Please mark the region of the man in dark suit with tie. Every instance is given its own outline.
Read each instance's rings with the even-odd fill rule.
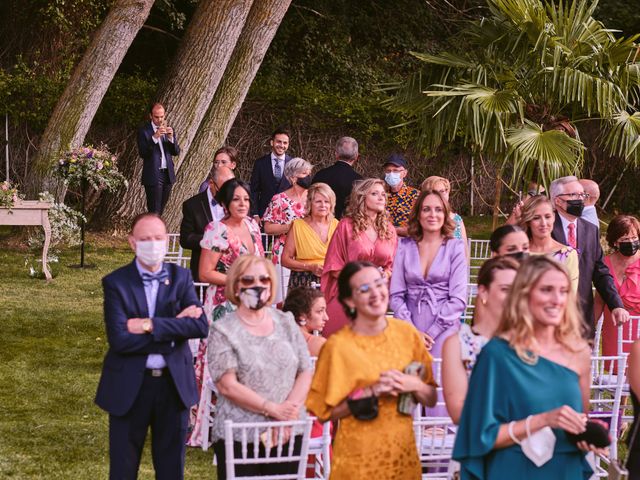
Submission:
[[[180,228],[180,244],[182,248],[191,249],[190,267],[194,281],[199,282],[199,263],[201,252],[200,242],[203,238],[205,227],[212,221],[221,221],[225,213],[223,207],[215,199],[216,193],[225,182],[235,177],[232,169],[224,166],[216,167],[214,166],[209,175],[209,187],[205,191],[194,196],[185,201],[182,206],[183,216]]]
[[[329,185],[335,193],[336,197],[335,215],[338,219],[342,218],[348,199],[353,187],[354,182],[363,178],[352,168],[359,156],[357,141],[351,137],[341,137],[336,144],[336,162],[331,166],[325,168],[317,172],[314,177],[312,183],[317,183],[321,182]]]
[[[189,338],[206,338],[208,331],[208,323],[195,292],[190,272],[176,265],[162,262],[167,249],[167,227],[157,214],[145,213],[134,220],[128,242],[137,255],[134,261],[103,278],[105,323],[109,348],[106,355],[96,397],[96,404],[109,413],[110,480],[136,479],[148,427],[152,429],[152,457],[157,479],[175,480],[183,478],[185,450],[189,408],[198,401],[191,351],[188,344]]]
[[[628,321],[629,313],[625,310],[611,274],[603,259],[603,254],[599,239],[599,233],[596,227],[580,217],[584,206],[585,193],[583,187],[575,176],[566,176],[553,181],[550,186],[551,199],[556,211],[556,216],[552,236],[557,241],[577,249],[579,260],[579,272],[578,295],[584,316],[584,320],[593,335],[595,331],[594,327],[595,323],[593,307],[594,303],[592,288],[592,283],[611,311],[614,322],[618,324]]]
[[[289,180],[283,175],[284,171],[284,165],[292,158],[286,152],[289,146],[290,133],[284,128],[279,128],[274,131],[270,140],[271,152],[255,161],[250,183],[252,209],[251,214],[262,218],[267,207],[273,196],[291,187]]]
[[[161,104],[157,103],[152,106],[150,113],[150,122],[139,128],[137,136],[138,153],[143,160],[142,181],[146,194],[148,211],[161,215],[168,200],[175,177],[173,157],[179,155],[180,149],[173,128],[166,125],[164,108]]]

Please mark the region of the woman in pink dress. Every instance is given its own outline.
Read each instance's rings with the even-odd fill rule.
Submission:
[[[322,290],[326,299],[329,319],[323,333],[326,338],[347,324],[349,320],[342,306],[338,300],[338,288],[337,279],[340,272],[346,264],[352,261],[367,261],[373,263],[389,278],[397,245],[397,236],[386,209],[386,195],[384,183],[381,179],[366,179],[356,183],[350,196],[345,216],[339,223],[329,245],[321,279]]]
[[[303,218],[305,214],[305,207],[307,203],[307,190],[311,184],[311,175],[312,165],[303,159],[296,157],[286,162],[283,174],[291,184],[290,188],[273,196],[262,219],[264,223],[264,233],[271,235],[276,235],[272,249],[272,260],[275,266],[281,263],[282,252],[287,235],[291,228],[293,221],[299,218]],[[287,278],[280,278],[279,287],[276,296],[276,303],[282,302],[284,298],[284,292],[288,283],[289,275],[289,269],[278,269],[278,275],[282,271],[282,276]]]
[[[607,229],[606,240],[613,253],[604,257],[604,262],[608,267],[613,277],[617,289],[625,307],[631,316],[640,315],[640,223],[635,217],[627,215],[618,215],[612,219]],[[604,307],[604,319],[602,327],[602,354],[608,356],[617,355],[618,330],[612,319],[610,310],[606,306],[599,295],[596,295],[596,312],[601,312]],[[625,340],[632,340],[629,336],[629,326],[625,325],[624,330]],[[638,320],[632,319],[631,332],[636,332]],[[623,344],[624,352],[629,353],[631,348],[631,343]]]
[[[199,265],[201,281],[210,283],[205,295],[204,310],[210,324],[223,316],[233,308],[225,296],[226,274],[233,262],[241,255],[249,254],[264,256],[259,227],[255,221],[249,216],[250,208],[249,186],[244,182],[234,179],[224,183],[215,199],[224,206],[226,216],[219,222],[212,222],[207,225],[201,243],[202,253]],[[207,363],[207,340],[203,339],[200,344],[196,360],[195,370],[198,389],[202,394],[202,388],[209,379],[209,371]],[[201,393],[198,405],[192,411],[192,430],[188,442],[189,446],[201,446],[201,437],[200,433],[203,413],[207,401]]]

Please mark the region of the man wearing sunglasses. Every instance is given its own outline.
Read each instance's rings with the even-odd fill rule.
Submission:
[[[191,251],[190,267],[194,282],[199,282],[199,264],[201,253],[200,241],[202,240],[206,226],[213,221],[219,222],[223,218],[225,213],[223,207],[215,199],[216,193],[225,182],[235,177],[233,170],[225,166],[214,166],[209,174],[208,187],[204,192],[199,193],[185,201],[182,206],[183,216],[180,228],[180,246]]]
[[[594,225],[581,218],[587,196],[582,185],[575,176],[566,176],[553,181],[550,186],[551,199],[556,211],[556,217],[552,233],[552,237],[559,242],[577,249],[579,260],[579,272],[578,297],[581,303],[585,323],[589,327],[592,338],[595,332],[594,301],[592,290],[592,283],[610,310],[614,321],[617,325],[628,321],[629,313],[624,307],[611,274],[603,259],[603,253],[599,240],[599,231]]]
[[[110,479],[136,479],[148,428],[151,427],[153,464],[156,471],[156,479],[183,479],[189,408],[199,400],[189,343],[189,338],[207,338],[208,322],[196,295],[189,271],[176,265],[163,262],[168,238],[164,221],[156,214],[148,213],[135,217],[128,240],[136,256],[132,262],[103,278],[104,300],[104,317],[109,348],[107,352],[95,400],[97,405],[109,413],[109,435]]]

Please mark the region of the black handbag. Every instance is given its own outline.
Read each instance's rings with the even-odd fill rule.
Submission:
[[[357,399],[347,398],[347,404],[351,413],[356,419],[363,420],[374,420],[378,415],[379,410],[378,399],[376,396],[370,396]]]

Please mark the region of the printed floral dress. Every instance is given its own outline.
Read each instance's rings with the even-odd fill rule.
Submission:
[[[299,201],[295,201],[288,196],[284,191],[273,196],[267,208],[263,217],[263,221],[281,225],[290,224],[296,219],[304,217],[305,213],[305,205]],[[272,259],[274,264],[278,264],[284,245],[287,234],[282,234],[275,239],[272,251]]]
[[[224,223],[215,221],[208,224],[200,244],[202,249],[206,249],[221,253],[220,257],[216,266],[216,270],[221,273],[226,273],[234,261],[241,255],[249,253],[249,248],[243,244],[240,238],[232,234]],[[209,380],[209,371],[207,363],[207,339],[201,339],[195,365],[195,370],[197,386],[200,393],[200,399],[198,405],[192,408],[190,424],[193,428],[188,441],[188,446],[201,446],[201,437],[200,433],[203,412],[206,405],[206,400],[202,394],[203,387]],[[227,301],[224,293],[225,285],[210,285],[207,289],[203,307],[208,320],[209,324],[223,317],[226,313],[235,309],[233,305]],[[259,227],[255,221],[249,218],[244,219],[252,238],[255,255],[264,257],[264,250],[262,245]]]

